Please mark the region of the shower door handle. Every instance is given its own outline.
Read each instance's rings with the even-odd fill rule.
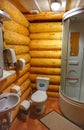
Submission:
[[[75,83],[80,79],[76,78],[71,78],[67,77],[66,80],[68,80],[69,83]]]

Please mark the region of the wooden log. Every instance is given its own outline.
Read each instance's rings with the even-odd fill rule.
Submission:
[[[59,59],[55,59],[41,58],[42,59],[38,58],[32,58],[30,63],[31,67],[56,67],[54,68],[58,67],[56,68],[61,67],[61,60]]]
[[[29,73],[28,72],[21,77],[15,81],[15,82],[8,86],[5,87],[7,88],[2,91],[5,92],[10,92],[11,88],[15,85],[22,86],[20,85],[24,83],[22,82],[24,82],[28,79],[30,81],[28,78],[29,77]]]
[[[45,51],[39,50],[41,51],[37,50],[39,51],[31,51],[29,52],[32,59],[33,58],[61,58],[61,50],[59,50],[53,51],[55,50],[51,51],[47,51],[49,50]]]
[[[26,90],[29,88],[30,84],[30,80],[28,78],[21,86],[21,93],[23,94],[25,91]]]
[[[42,33],[41,32],[45,33],[43,32],[62,32],[62,23],[60,22],[46,22],[44,23],[31,23],[29,27],[29,31],[32,33],[38,32]]]
[[[5,29],[4,36],[4,40],[7,41],[5,42],[10,44],[14,45],[12,44],[17,45],[28,45],[30,41],[30,38],[27,36],[22,35],[22,34],[10,31],[6,30]]]
[[[0,94],[6,87],[7,89],[7,85],[8,86],[14,82],[15,80],[19,78],[27,72],[28,72],[28,75],[29,73],[28,70],[29,72],[30,66],[30,64],[27,64],[24,70],[20,71],[18,71],[14,74],[1,81],[0,82],[0,87],[1,85],[0,90]]]
[[[16,85],[20,85],[28,79],[29,81],[29,73],[27,71],[26,73],[19,78],[19,79],[14,82]]]
[[[3,24],[3,31],[8,30],[10,31],[19,33],[25,35],[29,35],[29,31],[28,30],[25,26],[21,25],[16,22],[12,20],[8,21],[4,21]]]
[[[63,15],[64,13],[59,12],[61,13],[48,12],[42,12],[44,13],[34,14],[25,14],[26,18],[30,21],[40,21],[38,20],[43,21],[53,21],[62,20]]]
[[[25,16],[11,3],[7,0],[3,0],[2,5],[2,9],[4,10],[10,15],[11,19],[24,26],[28,27],[29,23]]]
[[[20,84],[13,84],[8,87],[2,91],[5,92],[11,92],[11,88],[15,85],[18,85],[21,89],[21,96],[23,94],[26,89],[28,89],[28,88],[30,84],[30,80],[28,78],[27,80],[23,82],[23,83],[19,85]]]
[[[0,92],[2,92],[6,87],[14,82],[16,78],[16,74],[14,74],[10,76],[0,82],[0,87],[1,85],[0,89]]]
[[[48,91],[55,92],[59,91],[59,87],[61,86],[58,85],[49,85],[48,88],[47,92]],[[37,90],[36,85],[36,83],[32,83],[29,85],[33,88],[31,89]]]
[[[46,67],[48,68],[42,67],[31,67],[30,70],[31,75],[33,73],[40,74],[53,75],[60,75],[61,71],[61,69],[59,68],[52,68]]]
[[[25,53],[24,54],[16,55],[16,57],[17,59],[22,58],[27,62],[25,63],[29,63],[31,59],[30,55]]]
[[[36,83],[36,77],[46,77],[50,78],[50,79],[49,83],[52,84],[59,85],[60,83],[60,76],[56,75],[45,75],[33,74],[29,74],[29,78],[31,81],[31,83]]]
[[[29,47],[28,46],[20,45],[21,46],[17,45],[9,45],[5,43],[4,46],[4,48],[13,48],[15,52],[16,56],[18,54],[28,53],[29,51]]]
[[[51,97],[57,97],[58,99],[59,96],[59,92],[47,92],[48,96]]]
[[[38,39],[40,40],[43,39],[41,40],[46,39],[50,40],[48,39],[53,40],[61,40],[62,38],[62,33],[60,32],[50,32],[48,33],[30,33],[30,35],[29,35],[31,40],[38,40]]]
[[[60,85],[49,85],[48,91],[53,92],[51,91],[55,92],[59,91],[59,89]]]
[[[28,89],[26,89],[21,97],[21,103],[25,98],[26,100],[31,92],[31,87],[29,85]]]
[[[3,93],[8,93],[9,92],[10,94],[11,90],[10,92],[11,88],[16,84],[12,83],[11,85],[7,86],[6,87],[3,91]]]
[[[62,47],[62,41],[60,40],[31,40],[30,44],[29,45],[30,51],[33,50],[60,50]]]

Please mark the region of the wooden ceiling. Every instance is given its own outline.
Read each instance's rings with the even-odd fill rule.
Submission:
[[[79,7],[84,6],[84,0],[58,0],[61,2],[61,6],[59,10],[56,12],[54,12],[52,11],[50,6],[52,2],[52,0],[8,0],[13,4],[26,16],[29,21],[38,20],[38,19],[42,20],[55,18],[58,13],[60,13],[61,16],[64,12],[65,12],[76,7]]]

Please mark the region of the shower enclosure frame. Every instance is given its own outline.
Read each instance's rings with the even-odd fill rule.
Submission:
[[[70,120],[84,129],[84,86],[83,88],[84,80],[83,81],[84,73],[84,64],[83,60],[84,56],[84,44],[83,46],[84,37],[83,39],[84,33],[84,13],[84,7],[79,7],[81,8],[76,8],[71,10],[64,14],[63,21],[63,36],[62,49],[61,66],[61,81],[59,95],[59,101],[60,109],[64,116],[68,118]],[[77,42],[78,46],[78,51],[76,55],[74,54],[75,55],[70,54],[71,52],[71,42],[73,43]],[[79,36],[78,40],[76,40],[76,35]],[[74,37],[75,35],[75,39]],[[72,34],[74,35],[71,35]]]

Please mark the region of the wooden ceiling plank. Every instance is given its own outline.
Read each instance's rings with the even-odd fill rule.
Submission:
[[[76,7],[76,6],[79,1],[80,0],[66,0],[66,7],[65,11],[67,11]]]
[[[18,0],[24,7],[28,12],[32,10],[38,10],[38,8],[34,0]]]
[[[84,0],[79,0],[79,5],[77,6],[84,6]]]
[[[24,13],[24,12],[28,12],[27,11],[24,7],[23,4],[21,4],[19,0],[7,0],[17,7],[20,11]]]
[[[34,0],[35,3],[40,13],[41,12],[42,12],[40,7],[37,1],[38,0]]]
[[[42,12],[45,12],[50,11],[49,0],[35,0],[37,1]]]
[[[50,9],[51,11],[51,0],[48,0]]]

